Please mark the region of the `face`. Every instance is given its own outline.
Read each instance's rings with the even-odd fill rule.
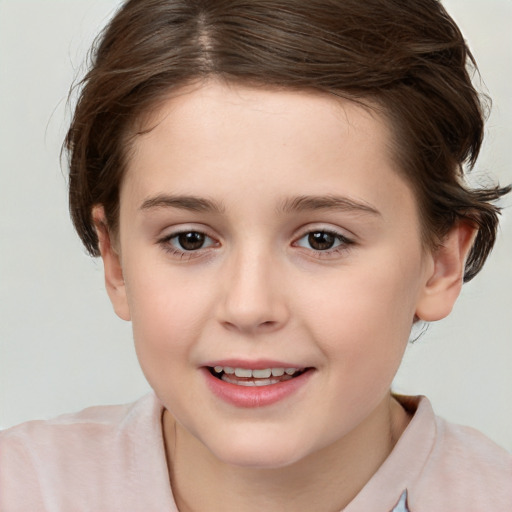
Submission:
[[[297,461],[343,439],[372,414],[389,394],[390,385],[404,352],[410,329],[433,269],[432,257],[422,248],[416,202],[410,189],[397,172],[390,153],[389,129],[380,117],[356,104],[327,95],[246,88],[212,82],[170,97],[155,113],[148,132],[136,138],[121,191],[119,247],[122,276],[112,298],[119,315],[132,321],[137,353],[146,378],[184,431],[196,437],[216,458],[234,464],[256,467],[280,467]]]

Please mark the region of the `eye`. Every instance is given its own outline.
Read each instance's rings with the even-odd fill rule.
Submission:
[[[195,251],[215,245],[215,241],[204,233],[196,231],[185,231],[179,233],[173,234],[165,238],[162,242],[167,243],[173,251],[180,252],[188,252]]]
[[[318,230],[316,231],[312,231],[306,234],[296,241],[296,245],[302,247],[314,250],[315,251],[327,251],[338,248],[340,246],[347,246],[353,243],[341,234],[330,231],[322,230]]]

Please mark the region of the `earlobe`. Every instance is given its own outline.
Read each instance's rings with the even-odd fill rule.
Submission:
[[[450,230],[444,239],[441,246],[434,251],[431,256],[433,263],[430,275],[428,275],[417,306],[416,315],[419,319],[426,321],[437,321],[447,316],[451,311],[462,287],[466,260],[473,244],[477,231],[470,223],[460,222]]]
[[[92,215],[99,242],[99,247],[104,267],[105,281],[106,289],[116,313],[122,320],[130,321],[130,315],[120,255],[113,242],[107,223],[103,206],[98,205],[93,207]]]

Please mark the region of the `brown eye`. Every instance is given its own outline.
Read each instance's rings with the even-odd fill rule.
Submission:
[[[176,241],[180,248],[186,251],[193,251],[202,248],[205,243],[206,237],[203,233],[195,232],[186,232],[178,234],[174,237]]]
[[[320,231],[318,232],[312,232],[308,234],[308,243],[311,248],[315,250],[321,251],[331,249],[334,245],[336,241],[336,237],[332,234],[327,232]]]
[[[340,252],[346,249],[354,243],[354,242],[343,235],[334,231],[320,230],[315,231],[306,232],[306,233],[293,244],[297,246],[305,248],[318,253],[325,253],[326,255]]]
[[[158,244],[168,253],[175,257],[179,257],[180,260],[186,258],[190,259],[194,257],[199,257],[205,254],[205,250],[220,246],[219,242],[201,231],[179,231],[165,237],[158,241]]]

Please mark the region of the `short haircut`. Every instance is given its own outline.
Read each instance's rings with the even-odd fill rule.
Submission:
[[[98,240],[92,218],[93,205],[104,205],[109,229],[116,233],[119,220],[119,193],[131,142],[137,133],[137,122],[175,89],[212,77],[231,82],[254,86],[317,91],[347,98],[376,109],[389,122],[397,170],[409,182],[418,202],[424,243],[432,248],[437,247],[450,229],[459,222],[468,222],[479,230],[466,264],[465,281],[469,280],[481,269],[495,242],[499,209],[494,202],[509,191],[510,187],[470,188],[464,181],[464,170],[474,165],[482,144],[485,108],[471,81],[476,65],[460,31],[438,0],[144,0],[129,0],[121,7],[93,46],[91,68],[80,84],[79,97],[64,147],[68,152],[70,172],[69,191],[71,217],[88,252],[99,256]]]

